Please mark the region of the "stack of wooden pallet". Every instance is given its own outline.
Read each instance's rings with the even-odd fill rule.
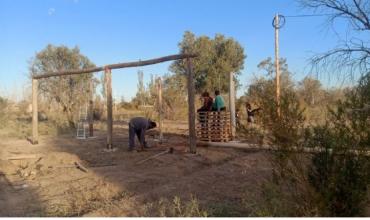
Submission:
[[[231,131],[230,112],[223,111],[219,112],[197,112],[197,139],[201,141],[224,142],[231,141]]]

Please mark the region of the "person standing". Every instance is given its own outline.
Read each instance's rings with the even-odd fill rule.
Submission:
[[[135,148],[135,134],[138,138],[139,142],[141,146],[141,148],[148,148],[147,144],[145,140],[145,133],[146,131],[154,128],[157,126],[155,122],[143,117],[133,117],[129,122],[129,146],[128,150],[131,151]]]
[[[203,104],[203,106],[196,111],[199,112],[205,112],[210,111],[212,110],[213,100],[209,95],[209,93],[207,91],[202,94]]]
[[[260,110],[262,109],[259,107],[255,109],[252,109],[251,105],[248,101],[246,104],[247,116],[247,121],[250,123],[254,123],[254,117],[255,113],[259,111]]]
[[[216,112],[225,111],[226,109],[223,97],[220,95],[220,91],[218,90],[216,90],[215,93],[215,100],[212,106],[212,111],[218,111]]]

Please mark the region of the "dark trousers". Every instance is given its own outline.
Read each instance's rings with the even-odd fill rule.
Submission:
[[[137,129],[130,124],[129,125],[129,149],[133,149],[135,146],[135,134],[139,140],[140,143],[144,142],[144,147],[146,144],[144,140],[141,140],[141,132],[143,132],[139,129]]]

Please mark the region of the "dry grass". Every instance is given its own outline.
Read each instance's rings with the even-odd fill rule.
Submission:
[[[71,185],[68,190],[64,194],[63,199],[59,199],[57,203],[50,203],[46,206],[45,211],[45,216],[60,217],[82,216],[92,211],[97,210],[103,208],[106,210],[113,209],[117,205],[116,202],[117,201],[127,197],[126,193],[119,190],[119,188],[109,183],[100,180],[93,187],[77,185]]]
[[[208,212],[201,208],[197,199],[193,196],[191,196],[190,200],[185,201],[181,201],[180,197],[175,196],[172,201],[162,198],[157,201],[159,202],[151,203],[147,203],[144,208],[144,216],[148,216],[169,217],[207,217],[209,216]]]

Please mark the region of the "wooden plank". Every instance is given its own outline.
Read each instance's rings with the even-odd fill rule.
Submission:
[[[188,113],[189,133],[189,143],[190,153],[196,153],[196,141],[195,116],[195,100],[194,102],[195,96],[195,91],[194,80],[192,62],[190,58],[188,58],[187,60],[186,58],[187,66],[187,77],[188,97]]]
[[[32,79],[32,144],[38,144],[38,80],[36,79]]]
[[[105,68],[105,82],[107,107],[107,147],[110,151],[113,148],[112,143],[113,122],[112,98],[112,94],[111,75],[111,70],[107,68],[106,70]]]
[[[43,155],[41,154],[25,154],[21,155],[13,156],[7,158],[7,160],[16,160],[31,159],[35,159],[42,158]]]
[[[231,123],[231,136],[234,140],[236,132],[235,128],[236,128],[235,110],[235,89],[234,74],[231,72],[229,76],[229,104]]]
[[[175,60],[186,59],[193,58],[199,56],[196,54],[176,54],[178,55],[173,55],[147,60],[132,62],[114,64],[110,64],[105,66],[89,68],[80,70],[67,70],[63,71],[53,72],[46,73],[41,75],[33,76],[33,79],[37,79],[53,77],[58,76],[72,75],[90,73],[102,71],[106,69],[111,69],[109,70],[124,68],[137,67],[156,64],[159,63]]]
[[[163,137],[163,115],[162,92],[162,82],[161,77],[159,77],[157,82],[158,84],[158,101],[159,117],[159,139],[162,143]]]
[[[93,105],[94,89],[94,85],[93,80],[91,80],[90,85],[89,103],[89,115],[88,113],[89,119],[88,118],[89,122],[89,137],[93,137],[94,136],[93,132],[94,134],[93,122],[94,124],[93,111]]]

